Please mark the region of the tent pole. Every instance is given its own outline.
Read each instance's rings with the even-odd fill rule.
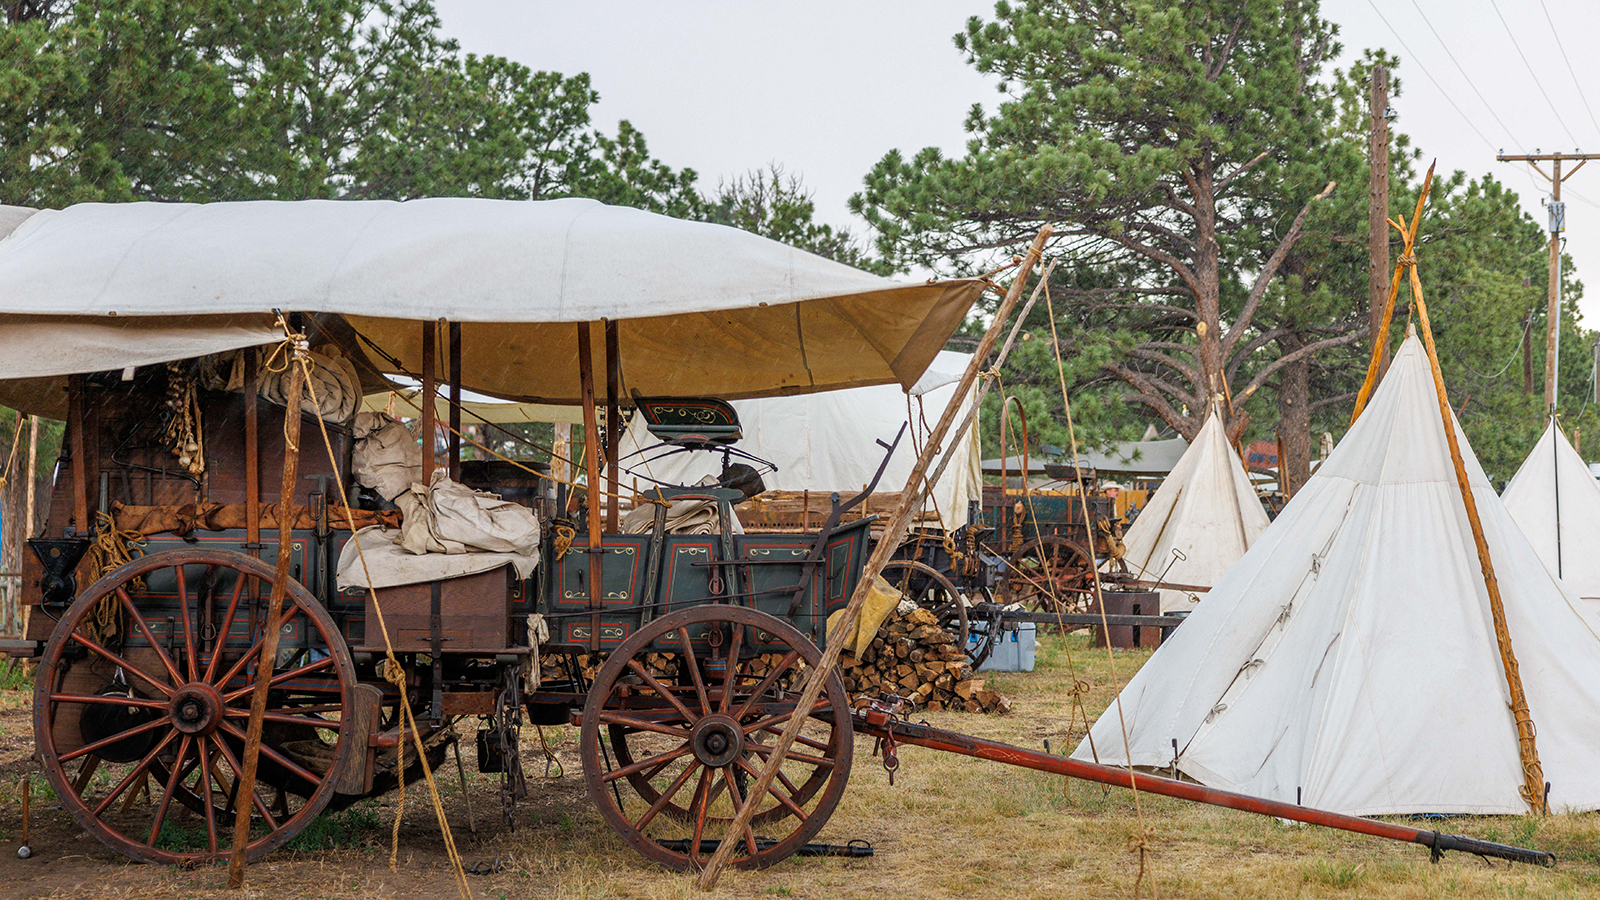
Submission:
[[[423,486],[430,486],[435,465],[436,393],[436,323],[430,320],[422,324],[422,384],[421,423],[422,465],[421,474]]]
[[[1387,345],[1389,329],[1399,288],[1406,262],[1404,254],[1395,264],[1387,303],[1382,315],[1379,335],[1373,336],[1371,357],[1364,381],[1358,393],[1350,422],[1352,426],[1364,409],[1379,378]],[[1414,245],[1422,212],[1433,178],[1434,165],[1430,164],[1414,210],[1414,214],[1408,229],[1402,229],[1405,247],[1409,248]]]
[[[1525,779],[1519,793],[1534,813],[1548,812],[1543,773],[1537,752],[1535,729],[1524,692],[1508,629],[1503,603],[1489,550],[1461,451],[1432,333],[1414,253],[1414,238],[1417,222],[1414,218],[1400,260],[1402,265],[1408,266],[1411,292],[1429,360],[1443,425],[1458,485],[1476,545],[1476,550],[1490,605],[1490,609],[1517,732],[1519,755]]]
[[[1559,457],[1557,441],[1559,437],[1559,426],[1553,414],[1551,417],[1553,477],[1556,533],[1557,577],[1563,577],[1561,510],[1560,504]]]
[[[621,434],[619,410],[619,396],[620,368],[618,323],[614,320],[604,320],[606,363],[606,390],[605,459],[609,496],[606,502],[606,531],[616,534],[620,529],[618,454]]]
[[[449,408],[449,470],[451,479],[458,482],[461,480],[461,342],[461,322],[451,321],[448,325],[448,355],[450,403]]]
[[[600,452],[595,395],[590,323],[581,321],[578,325],[578,344],[584,432],[584,456],[587,494],[587,520],[589,566],[586,590],[590,615],[589,649],[592,654],[600,650],[600,609],[603,596],[603,538],[600,506],[601,494],[598,458]]]
[[[1029,248],[993,320],[979,344],[950,401],[926,441],[885,528],[838,623],[839,633],[849,633],[855,626],[872,585],[903,537],[915,509],[921,503],[925,474],[941,446],[965,397],[971,390],[984,363],[1021,296],[1025,281],[1039,260],[1053,229],[1047,224],[1041,228]],[[810,715],[791,715],[755,783],[751,786],[720,844],[697,881],[700,889],[713,888],[739,841],[733,839],[747,828],[760,799],[766,796],[796,737]],[[828,641],[818,665],[813,669],[795,703],[795,710],[810,710],[816,702],[827,679],[834,673],[844,641]]]

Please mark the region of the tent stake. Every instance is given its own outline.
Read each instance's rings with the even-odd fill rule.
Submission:
[[[1053,229],[1047,224],[1041,228],[1029,248],[1006,295],[936,426],[930,432],[880,539],[837,626],[841,633],[848,633],[854,628],[872,585],[903,537],[914,509],[920,504],[924,477],[951,426],[964,397],[970,392],[980,370],[1021,296],[1026,279],[1039,260]],[[815,705],[824,685],[836,667],[844,641],[827,641],[820,662],[812,671],[794,706],[797,713],[789,718],[756,782],[750,787],[723,839],[697,881],[703,891],[713,888],[739,842],[733,839],[748,827],[760,799],[766,797],[780,767],[809,716],[798,711],[808,711]]]

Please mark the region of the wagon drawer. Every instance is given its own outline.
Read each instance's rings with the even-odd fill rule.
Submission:
[[[511,605],[517,585],[513,568],[508,565],[493,570],[439,581],[442,649],[447,652],[504,650],[511,645]],[[430,650],[432,582],[376,589],[366,597],[365,649],[382,650],[383,643],[373,596],[381,606],[393,649],[399,651],[426,652]]]

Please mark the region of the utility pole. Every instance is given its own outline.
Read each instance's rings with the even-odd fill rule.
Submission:
[[[1547,409],[1554,415],[1557,401],[1557,371],[1559,358],[1560,288],[1561,263],[1560,258],[1561,233],[1565,230],[1564,204],[1561,200],[1561,183],[1579,170],[1588,160],[1600,158],[1600,154],[1564,153],[1511,155],[1498,154],[1497,161],[1525,161],[1552,185],[1552,196],[1547,206],[1549,214],[1550,247],[1545,373]],[[1563,160],[1573,160],[1578,163],[1563,176],[1562,169]],[[1540,166],[1540,162],[1551,162],[1552,170],[1548,173]]]
[[[1389,195],[1388,72],[1385,66],[1375,66],[1371,72],[1369,147],[1370,178],[1369,189],[1369,339],[1379,359],[1377,375],[1381,379],[1388,365],[1388,334],[1383,332],[1383,314],[1387,302],[1391,276],[1388,217]]]

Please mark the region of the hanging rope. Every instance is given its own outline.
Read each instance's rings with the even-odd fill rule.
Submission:
[[[390,682],[400,687],[402,700],[399,705],[403,733],[409,733],[413,741],[436,815],[459,894],[465,900],[472,900],[471,888],[466,880],[464,867],[445,813],[443,802],[426,755],[426,749],[415,717],[406,701],[404,669],[394,654],[390,635],[375,590],[368,586],[369,599],[376,614],[385,649],[384,677]],[[399,745],[398,765],[400,794],[392,837],[391,870],[396,864],[400,818],[404,808],[404,740]],[[312,408],[321,409],[306,358],[296,358],[295,362],[304,369],[305,387],[310,396]],[[317,421],[330,462],[337,471],[338,460],[324,419],[319,415]],[[338,489],[338,499],[349,521],[354,521],[345,486],[342,481],[335,479]],[[367,585],[373,583],[360,541],[353,541]]]
[[[1130,741],[1120,694],[1114,700],[1123,741],[1139,832],[1129,845],[1139,853],[1140,868],[1133,892],[1135,899],[1139,898],[1149,863],[1152,832],[1146,825],[1143,815],[1140,794],[1134,777]],[[1065,378],[1059,338],[1050,291],[1046,284],[1045,296],[1064,414],[1067,422],[1070,450],[1075,468],[1079,458],[1075,430]],[[1114,656],[1110,647],[1109,630],[1100,580],[1097,576],[1093,580],[1093,591],[1102,621],[1102,630],[1107,634],[1106,655],[1113,682],[1117,684]],[[1090,557],[1091,572],[1099,573],[1092,534],[1087,551]],[[1085,492],[1080,487],[1079,495],[1085,522],[1092,522]],[[1151,898],[1159,898],[1153,867],[1150,872]]]

